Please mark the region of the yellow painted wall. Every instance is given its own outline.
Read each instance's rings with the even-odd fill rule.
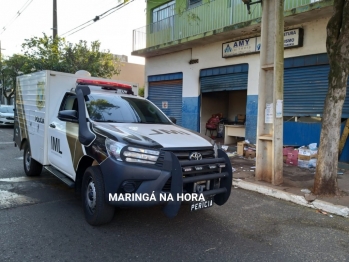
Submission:
[[[119,75],[115,75],[110,79],[126,81],[128,82],[137,83],[139,87],[144,87],[145,85],[145,67],[144,65],[129,63],[122,63],[123,65],[121,68],[121,72]]]

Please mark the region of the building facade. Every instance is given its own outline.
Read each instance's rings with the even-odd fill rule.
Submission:
[[[145,67],[144,65],[131,63],[125,62],[120,63],[122,64],[120,68],[121,69],[120,74],[112,76],[112,79],[117,80],[127,81],[130,82],[137,83],[140,88],[145,86]]]
[[[241,114],[246,116],[245,129],[245,138],[254,143],[256,139],[259,75],[260,67],[259,59],[260,39],[261,6],[257,5],[251,6],[251,14],[248,15],[246,7],[241,1],[233,0],[197,1],[176,1],[155,3],[149,2],[147,9],[148,25],[144,28],[134,30],[134,55],[146,57],[145,77],[146,85],[145,95],[162,109],[167,115],[176,117],[179,125],[205,134],[205,124],[212,114],[221,113],[227,122],[232,122]],[[300,146],[319,141],[324,101],[327,91],[329,66],[326,51],[326,27],[333,8],[333,1],[285,0],[285,27],[284,36],[285,40],[284,65],[284,144]],[[343,120],[349,117],[349,98],[347,95],[342,114]],[[349,143],[348,142],[340,159],[349,162]]]

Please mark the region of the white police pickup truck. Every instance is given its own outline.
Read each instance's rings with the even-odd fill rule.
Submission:
[[[232,182],[232,168],[226,153],[219,149],[210,138],[176,125],[175,120],[168,117],[150,101],[133,95],[131,86],[110,80],[50,71],[44,71],[18,77],[17,81],[14,138],[17,146],[24,151],[24,171],[29,176],[40,175],[43,167],[81,194],[86,221],[92,225],[99,225],[109,222],[113,217],[115,207],[143,207],[163,204],[163,212],[170,217],[175,217],[183,201],[194,200],[190,196],[200,196],[188,208],[195,210],[206,208],[215,204],[222,205],[229,199]]]

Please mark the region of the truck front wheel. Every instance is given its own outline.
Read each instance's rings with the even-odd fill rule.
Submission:
[[[88,223],[94,226],[101,225],[110,222],[114,216],[115,208],[107,203],[104,198],[105,196],[103,176],[98,166],[91,166],[85,171],[82,183],[82,198],[85,217]]]
[[[30,150],[30,145],[27,141],[24,146],[24,152],[23,159],[24,169],[27,176],[39,176],[41,173],[42,169],[42,165],[38,162],[32,158],[31,149]]]

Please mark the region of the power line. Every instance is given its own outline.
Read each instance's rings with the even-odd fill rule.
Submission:
[[[18,12],[17,10],[17,14],[2,28],[2,33],[1,31],[0,35],[4,33],[6,31],[7,27],[8,27],[20,16],[33,1],[34,0],[28,0],[22,7]]]
[[[135,0],[131,0],[126,3],[121,5],[120,4],[112,8],[111,8],[100,15],[99,15],[92,19],[70,30],[61,35],[62,36],[66,35],[66,37],[76,33],[82,30],[100,20],[101,20],[106,17],[113,13],[129,4]]]

